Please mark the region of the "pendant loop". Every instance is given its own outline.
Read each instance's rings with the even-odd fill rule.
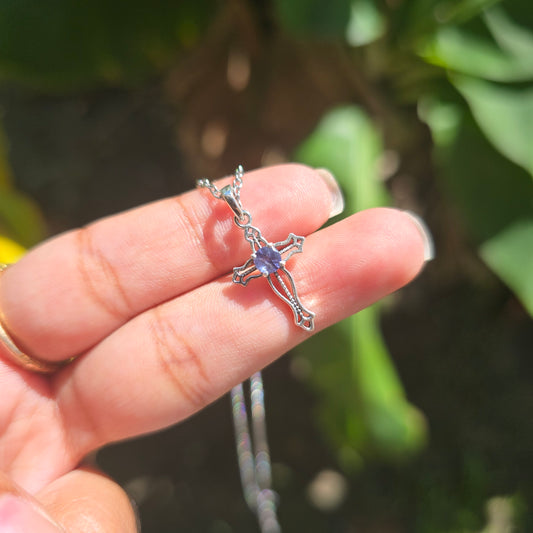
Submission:
[[[235,217],[240,220],[242,219],[244,212],[240,203],[235,196],[233,191],[233,187],[231,185],[227,185],[220,190],[221,196],[226,202],[234,214]]]

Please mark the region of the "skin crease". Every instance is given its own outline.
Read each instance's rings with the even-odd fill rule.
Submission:
[[[67,232],[40,245],[0,277],[0,306],[3,322],[20,347],[33,356],[52,361],[78,356],[75,361],[52,376],[35,375],[18,367],[0,355],[0,533],[2,529],[2,495],[13,494],[54,519],[59,532],[136,532],[135,514],[125,493],[112,481],[98,472],[78,467],[81,460],[94,449],[117,440],[161,429],[188,417],[311,335],[294,325],[291,310],[275,296],[264,279],[252,280],[246,288],[231,283],[231,270],[249,258],[251,249],[233,223],[227,206],[202,189],[100,220],[81,230]],[[424,243],[419,231],[407,214],[389,208],[364,211],[317,232],[332,208],[331,192],[317,171],[300,165],[284,165],[246,173],[241,198],[265,238],[272,242],[285,239],[290,232],[307,237],[301,254],[295,254],[288,263],[302,303],[316,314],[316,332],[402,287],[417,275],[424,263]]]

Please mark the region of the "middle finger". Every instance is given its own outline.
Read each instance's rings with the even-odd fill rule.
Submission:
[[[2,320],[19,345],[30,355],[45,360],[56,361],[80,354],[141,312],[201,285],[226,273],[245,258],[250,250],[241,233],[234,227],[230,210],[223,202],[216,200],[206,191],[196,190],[98,221],[83,229],[60,235],[35,249],[3,274],[0,295],[0,307],[3,311]],[[288,231],[306,235],[317,229],[329,218],[333,202],[331,188],[320,172],[301,165],[282,165],[247,173],[242,193],[243,205],[254,215],[254,224],[260,227],[267,239],[274,241],[285,238]]]

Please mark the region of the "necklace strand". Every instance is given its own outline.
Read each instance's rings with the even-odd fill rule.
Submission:
[[[248,409],[244,387],[242,383],[234,387],[230,393],[235,434],[235,442],[242,488],[245,500],[249,508],[256,514],[261,533],[281,533],[281,528],[277,516],[277,495],[271,488],[272,483],[271,462],[267,436],[266,425],[263,381],[261,371],[251,375],[249,382],[249,393],[250,415]],[[236,208],[241,212],[239,217],[235,211],[235,224],[240,227],[245,227],[251,223],[250,213],[244,210],[240,202],[240,193],[243,183],[243,168],[240,164],[236,169],[231,187],[232,196],[236,201]],[[223,199],[223,190],[218,189],[209,179],[202,179],[197,182],[198,187],[207,188],[216,199]]]
[[[241,482],[245,499],[250,509],[256,514],[260,527],[261,533],[282,533],[277,516],[277,495],[271,488],[271,463],[266,431],[266,427],[263,382],[261,372],[256,372],[250,379],[250,389],[251,431],[243,384],[239,384],[231,390],[232,409],[235,432],[236,446]]]

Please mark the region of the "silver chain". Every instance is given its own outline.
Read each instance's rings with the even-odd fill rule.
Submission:
[[[240,204],[240,193],[243,183],[243,177],[244,171],[242,165],[239,165],[236,169],[234,175],[234,179],[232,185],[232,189],[235,197]],[[207,188],[216,199],[222,199],[221,190],[208,179],[204,178],[196,181],[197,187]]]
[[[239,384],[231,390],[231,398],[238,460],[241,482],[245,499],[250,509],[256,514],[259,524],[261,533],[281,533],[281,528],[277,516],[277,495],[271,488],[271,462],[266,431],[266,427],[263,382],[261,372],[256,372],[250,379],[250,389],[251,431],[243,384]]]
[[[234,387],[231,391],[232,410],[235,432],[236,448],[243,494],[250,509],[256,514],[261,533],[281,533],[281,528],[277,516],[277,495],[272,489],[271,462],[267,438],[263,382],[261,372],[256,372],[250,379],[250,417],[248,410],[244,388],[242,383]],[[235,223],[241,228],[251,223],[251,215],[243,209],[240,203],[240,193],[243,183],[243,168],[240,164],[235,171],[233,182],[231,186],[233,196],[241,210],[241,217],[235,216]],[[223,194],[221,190],[208,179],[197,180],[197,186],[207,188],[215,198],[222,199]]]

